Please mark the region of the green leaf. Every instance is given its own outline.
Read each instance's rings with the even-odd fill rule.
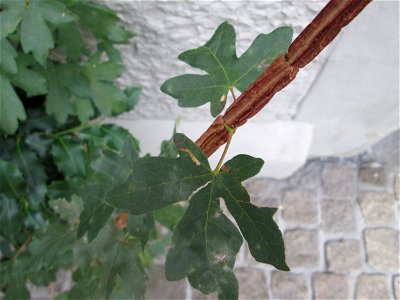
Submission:
[[[4,39],[0,40],[0,68],[2,68],[4,72],[12,73],[16,73],[17,71],[17,66],[15,60],[16,55],[17,57],[17,53],[13,46],[11,45],[7,39]]]
[[[275,30],[268,35],[262,34],[258,36],[246,52],[239,58],[237,57],[235,44],[236,36],[234,28],[228,22],[224,22],[217,29],[212,37],[205,45],[198,48],[186,51],[179,55],[179,59],[187,63],[193,67],[198,68],[208,73],[208,75],[197,75],[191,74],[179,76],[169,79],[161,86],[161,90],[165,93],[177,99],[180,107],[193,107],[200,106],[208,102],[211,104],[211,112],[214,117],[218,115],[223,109],[225,105],[228,91],[234,87],[238,88],[242,93],[254,81],[259,77],[269,64],[276,58],[285,53],[290,44],[292,36],[292,29],[289,27],[282,27]]]
[[[93,91],[92,99],[94,103],[99,110],[103,115],[110,116],[114,110],[114,106],[116,102],[126,102],[126,97],[123,91],[113,85],[112,83],[99,81],[94,81],[90,84]],[[119,113],[119,108],[118,111]]]
[[[16,199],[7,196],[3,194],[0,194],[0,236],[4,236],[8,237],[12,236],[17,233],[20,228],[19,224],[23,221],[20,213],[20,208],[16,200]]]
[[[231,161],[226,164],[231,167],[241,160],[245,168],[232,169],[231,173],[223,173],[219,174],[216,180],[220,197],[224,199],[227,207],[229,211],[235,219],[244,237],[248,242],[251,254],[257,261],[270,264],[283,271],[290,271],[285,261],[284,243],[281,232],[273,219],[273,215],[277,210],[276,208],[262,207],[258,207],[250,203],[250,197],[245,189],[237,178],[247,179],[250,174],[255,174],[260,168],[261,160],[248,156],[246,157],[242,156]]]
[[[29,260],[25,257],[19,257],[17,261],[12,260],[0,261],[0,272],[3,276],[0,276],[0,288],[5,292],[4,299],[8,299],[12,300],[17,299],[26,300],[30,299],[30,293],[25,284],[25,277],[29,267]]]
[[[127,229],[129,233],[133,236],[139,237],[143,250],[148,241],[149,241],[151,232],[155,229],[154,215],[151,213],[147,214],[139,215],[130,215],[128,218],[127,225]]]
[[[79,121],[83,123],[88,121],[95,115],[95,111],[92,102],[89,98],[84,98],[74,97],[72,98],[73,102],[73,106],[74,114],[78,117]]]
[[[123,184],[110,191],[106,201],[115,207],[122,209],[126,209],[132,214],[136,215],[150,212],[176,202],[187,200],[194,190],[200,187],[212,179],[212,175],[208,169],[201,165],[197,165],[190,159],[183,158],[151,157],[144,157],[134,162],[132,173],[125,184]]]
[[[215,184],[211,183],[196,193],[191,200],[189,206],[182,219],[175,228],[172,238],[171,246],[166,259],[166,276],[168,280],[179,280],[187,276],[192,286],[207,294],[218,290],[219,299],[237,299],[238,295],[238,282],[233,272],[233,268],[236,256],[242,244],[242,238],[237,229],[222,212],[219,206],[218,196],[215,192]]]
[[[130,88],[126,88],[124,91],[124,92],[127,97],[128,110],[130,110],[134,108],[139,102],[142,88],[138,87],[132,87]]]
[[[49,200],[49,204],[55,212],[59,215],[61,219],[67,221],[71,224],[77,224],[79,221],[79,217],[83,209],[83,206],[82,199],[75,195],[73,195],[70,201],[68,201],[64,198],[55,199],[50,201]]]
[[[123,63],[122,56],[120,50],[119,50],[114,47],[112,42],[102,41],[104,42],[99,42],[97,46],[99,51],[104,51],[110,59],[119,63]]]
[[[24,7],[22,4],[22,1],[6,0],[0,1],[0,7],[3,11],[1,12],[0,33],[0,40],[6,37],[15,31],[22,18]]]
[[[43,268],[53,268],[57,265],[67,264],[67,256],[71,257],[73,245],[76,240],[76,232],[75,227],[69,225],[69,224],[54,223],[44,227],[37,233],[35,233],[35,237],[29,245],[28,249],[31,254],[31,258],[32,268],[38,269]]]
[[[99,157],[91,163],[91,168],[97,172],[106,175],[110,180],[110,185],[115,186],[125,182],[128,178],[132,171],[133,161],[138,158],[138,154],[135,148],[127,141],[124,148],[122,152],[118,152],[112,149],[105,146],[101,148],[99,153]]]
[[[134,240],[129,240],[123,237],[123,232],[117,230],[111,225],[107,225],[100,233],[97,238],[84,248],[78,253],[81,261],[79,268],[80,276],[74,276],[78,280],[73,289],[73,298],[103,298],[108,299],[116,285],[118,277],[121,278],[123,287],[129,299],[134,298],[143,299],[145,290],[145,285],[147,278],[139,259],[137,255],[141,251],[139,243]]]
[[[175,121],[174,129],[173,132],[173,136],[168,140],[166,140],[162,141],[161,146],[160,152],[159,156],[164,157],[177,157],[179,153],[178,152],[177,148],[173,140],[174,135],[175,135],[177,130],[177,126],[179,125],[180,120],[178,117]]]
[[[287,51],[292,39],[293,31],[291,27],[284,27],[280,27],[267,34],[259,34],[246,52],[242,55],[234,66],[231,71],[233,78],[234,86],[238,88],[242,92],[246,90],[264,71],[276,58],[282,55]]]
[[[177,99],[180,107],[197,107],[209,102],[213,105],[219,105],[218,101],[225,103],[228,90],[227,85],[219,83],[216,79],[208,75],[202,75],[189,74],[185,75],[179,76],[166,80],[161,87],[161,91]],[[215,113],[212,115],[215,116],[219,114]]]
[[[27,110],[27,120],[23,123],[21,125],[19,129],[23,133],[28,134],[31,132],[40,131],[47,133],[54,131],[57,127],[57,123],[54,118],[48,115],[43,107],[36,108],[32,108]]]
[[[99,155],[91,164],[92,169],[99,173],[106,175],[108,179],[107,182],[103,182],[102,184],[86,185],[82,193],[82,197],[84,201],[84,210],[81,215],[78,231],[78,237],[83,236],[87,231],[88,240],[90,241],[94,239],[109,219],[115,208],[106,201],[107,194],[112,188],[125,182],[131,173],[133,162],[137,157],[138,153],[132,144],[126,139],[125,146],[121,152],[117,152],[109,148],[104,147],[100,150]]]
[[[77,176],[85,176],[86,172],[85,163],[85,154],[83,145],[81,143],[73,141],[72,137],[68,136],[60,136],[55,139],[55,142],[52,147],[51,152],[58,169],[63,173],[66,178],[69,178]]]
[[[133,35],[131,32],[127,31],[120,25],[120,21],[116,14],[110,9],[103,5],[91,3],[87,1],[78,1],[69,7],[69,8],[80,17],[80,22],[100,40],[109,41],[113,43],[127,43],[128,41]]]
[[[41,14],[45,20],[56,25],[59,25],[75,21],[79,18],[66,8],[65,4],[59,1],[49,0],[42,0],[38,1],[31,1],[34,8],[41,12]]]
[[[129,153],[135,160],[137,158],[140,151],[139,141],[132,136],[126,129],[113,124],[104,124],[96,128],[92,128],[81,133],[84,134],[88,133],[90,139],[96,139],[96,144],[105,144],[113,150],[120,152],[127,151],[126,147],[130,148]],[[125,145],[128,141],[129,146]]]
[[[78,97],[83,98],[92,98],[92,91],[90,85],[90,80],[82,74],[82,67],[75,63],[67,63],[65,64],[59,65],[55,68],[57,76],[58,81],[63,83],[63,86],[67,87],[72,94]]]
[[[34,57],[42,66],[46,66],[46,61],[49,50],[54,47],[54,41],[51,31],[46,22],[47,21],[57,25],[70,22],[76,20],[76,16],[66,9],[65,5],[60,2],[51,0],[31,1],[27,3],[23,0],[16,0],[10,1],[6,0],[1,4],[6,13],[2,13],[1,32],[2,30],[1,38],[5,37],[14,31],[21,21],[21,42],[22,48],[25,53],[32,52]]]
[[[81,195],[84,201],[84,209],[80,217],[80,221],[78,231],[78,238],[82,237],[86,232],[87,234],[88,241],[92,241],[97,236],[100,231],[105,225],[114,211],[114,207],[106,202],[106,194],[110,189],[107,185],[92,185],[86,186],[84,190]]]
[[[101,62],[101,52],[98,52],[92,56],[82,69],[82,75],[90,81],[91,97],[96,106],[103,115],[112,115],[112,113],[120,113],[127,110],[127,95],[120,89],[114,86],[113,81],[122,74],[123,68],[120,64],[110,60],[105,62]]]
[[[28,97],[31,97],[39,95],[43,95],[47,93],[47,89],[46,80],[42,75],[36,72],[31,69],[32,65],[33,65],[29,56],[18,56],[17,60],[18,72],[15,74],[13,74],[9,77],[14,85],[26,91]]]
[[[25,142],[29,148],[36,152],[36,153],[40,158],[44,158],[46,155],[49,148],[53,141],[53,139],[49,137],[42,135],[39,133],[33,133],[26,137]]]
[[[122,65],[117,62],[110,60],[105,62],[101,61],[101,52],[97,52],[96,54],[91,57],[82,70],[83,74],[92,80],[105,81],[109,81],[111,82],[117,78],[123,73],[124,69]]]
[[[264,163],[263,159],[252,157],[248,155],[243,154],[239,154],[224,164],[224,165],[221,169],[224,173],[228,173],[234,177],[240,182],[241,182],[249,178],[253,177],[259,173]]]
[[[172,140],[166,140],[162,141],[160,149],[160,153],[159,156],[164,157],[171,157],[173,158],[178,156],[178,152],[175,145]]]
[[[23,18],[21,24],[21,43],[23,51],[26,53],[32,52],[35,59],[44,67],[46,67],[46,62],[48,54],[50,49],[54,48],[54,43],[51,31],[50,30],[42,16],[40,11],[33,8],[31,10],[29,5],[23,14]]]
[[[174,204],[165,207],[161,209],[155,211],[155,217],[156,221],[167,228],[171,230],[173,230],[176,225],[182,217],[185,211],[184,207],[178,204]]]
[[[183,134],[179,133],[175,133],[173,139],[180,156],[185,157],[191,160],[198,166],[203,166],[201,167],[208,169],[206,170],[211,170],[207,157],[199,147]]]
[[[0,72],[0,87],[1,85],[0,94],[0,130],[7,134],[13,134],[17,130],[18,126],[18,120],[23,121],[26,119],[26,114],[23,106],[18,96],[14,90],[7,77]]]
[[[57,120],[60,125],[66,123],[68,116],[73,114],[73,106],[71,101],[71,97],[70,93],[67,88],[66,88],[60,84],[62,83],[58,80],[56,72],[52,72],[53,74],[47,78],[48,84],[48,94],[46,98],[45,107],[46,107],[46,111],[49,115],[53,115],[56,120]]]
[[[68,24],[63,24],[59,26],[58,31],[58,47],[63,50],[64,53],[66,53],[69,60],[76,62],[80,59],[81,53],[84,48],[84,44],[80,33],[75,23],[66,23]]]
[[[6,196],[10,198],[19,198],[23,197],[26,193],[26,183],[20,171],[15,164],[1,160],[0,161],[0,193],[2,193]]]
[[[31,204],[33,208],[38,209],[39,205],[44,202],[45,197],[47,190],[47,185],[46,183],[47,177],[42,164],[34,152],[29,149],[25,146],[21,145],[21,142],[17,139],[16,150],[13,154],[12,159],[21,171],[27,184],[29,194],[28,195],[30,206]]]
[[[143,241],[148,238],[147,231],[145,236],[141,231],[144,221],[145,215],[159,209],[155,214],[156,220],[174,231],[170,250],[167,256],[167,279],[172,280],[179,280],[187,276],[191,285],[205,293],[218,292],[220,298],[235,299],[238,293],[237,281],[232,271],[236,255],[242,242],[242,238],[236,227],[222,214],[218,199],[222,198],[238,224],[249,245],[251,252],[258,261],[269,263],[282,270],[288,270],[286,263],[282,236],[273,219],[276,208],[260,208],[251,204],[248,193],[241,184],[242,181],[257,174],[263,164],[262,160],[241,154],[225,164],[218,173],[211,170],[207,158],[198,146],[182,134],[174,134],[174,141],[179,154],[176,158],[147,156],[133,161],[129,168],[132,170],[127,181],[110,190],[103,184],[84,188],[88,194],[85,200],[85,209],[81,216],[81,233],[88,231],[90,235],[89,239],[93,238],[110,217],[115,208],[128,210],[134,216],[130,230]],[[119,166],[118,156],[111,152],[111,161],[98,162],[93,165],[98,171],[105,174],[109,173],[111,182],[125,180],[125,178],[119,178],[119,174],[129,174]],[[178,206],[167,207],[171,204],[189,199],[189,206],[179,223],[174,226],[182,210],[174,211]],[[172,217],[172,213],[176,213],[178,217]]]

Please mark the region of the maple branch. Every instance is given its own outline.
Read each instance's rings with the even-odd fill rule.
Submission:
[[[230,105],[223,116],[218,116],[210,126],[201,136],[196,143],[204,152],[208,157],[214,153],[220,146],[227,142],[230,136],[224,125],[225,124],[232,128],[236,128],[244,124],[252,117],[265,107],[276,93],[288,85],[296,76],[300,68],[302,68],[315,58],[338,34],[340,30],[358,15],[372,0],[331,0],[293,42],[285,55],[279,57],[273,61],[259,78]]]

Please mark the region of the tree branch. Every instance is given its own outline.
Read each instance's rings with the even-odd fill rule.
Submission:
[[[277,58],[251,86],[244,92],[228,108],[223,116],[218,116],[211,125],[196,142],[202,149],[207,156],[211,155],[222,145],[228,140],[229,134],[224,125],[224,123],[232,128],[236,128],[244,124],[267,105],[275,93],[279,91],[289,84],[296,76],[300,68],[302,68],[315,58],[338,34],[340,30],[358,15],[372,0],[331,0],[293,42],[290,46],[286,55]]]

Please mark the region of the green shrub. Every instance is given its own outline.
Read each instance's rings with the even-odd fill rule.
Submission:
[[[128,43],[133,34],[122,27],[119,18],[107,7],[87,1],[69,0],[2,0],[0,4],[1,31],[0,168],[0,288],[8,299],[24,299],[30,296],[26,284],[30,282],[37,286],[47,286],[56,279],[56,273],[61,269],[73,271],[74,287],[62,296],[73,298],[144,298],[147,277],[145,269],[150,266],[154,257],[165,251],[170,243],[166,261],[167,280],[178,280],[187,277],[192,286],[207,294],[216,290],[221,298],[238,298],[238,284],[233,271],[236,255],[245,237],[255,260],[273,265],[280,270],[290,270],[286,264],[282,236],[272,217],[277,209],[254,206],[241,182],[257,174],[263,165],[263,160],[244,155],[237,156],[223,165],[223,156],[216,168],[212,169],[200,148],[182,134],[175,133],[170,141],[163,141],[159,157],[140,156],[139,142],[125,129],[111,124],[104,124],[104,119],[133,109],[138,102],[140,91],[138,87],[120,89],[114,82],[124,71],[120,52],[114,45]],[[182,53],[179,58],[194,67],[204,70],[208,75],[184,75],[169,79],[161,87],[162,91],[177,99],[179,105],[186,107],[198,106],[210,102],[212,115],[216,116],[224,109],[228,95],[235,88],[243,92],[275,58],[285,53],[292,37],[292,28],[282,27],[267,35],[259,35],[248,50],[238,59],[235,48],[235,30],[226,22],[220,25],[212,37],[204,46]],[[229,211],[237,222],[239,229],[225,216],[220,207],[220,199],[224,200]],[[235,130],[226,126],[231,138]]]

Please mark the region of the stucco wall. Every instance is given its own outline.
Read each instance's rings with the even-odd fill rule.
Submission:
[[[399,3],[395,1],[373,1],[339,36],[336,40],[311,63],[302,70],[294,82],[277,94],[268,106],[250,122],[252,130],[238,129],[231,155],[242,152],[265,158],[274,167],[264,170],[263,175],[279,177],[288,176],[306,161],[308,156],[331,155],[346,155],[364,149],[370,144],[398,127],[399,102]],[[175,100],[159,91],[159,86],[169,77],[197,71],[176,58],[182,51],[202,45],[209,39],[218,25],[226,19],[233,24],[237,33],[237,47],[239,56],[259,33],[268,33],[278,26],[291,25],[294,29],[294,38],[307,25],[326,3],[326,1],[120,1],[104,1],[116,10],[129,29],[137,33],[131,44],[121,47],[127,67],[127,72],[119,83],[124,86],[139,85],[143,87],[141,102],[134,112],[124,115],[115,121],[127,127],[142,140],[142,147],[145,152],[157,153],[159,142],[171,134],[174,119],[179,116],[183,119],[180,129],[194,139],[198,138],[202,131],[207,128],[211,120],[208,105],[194,109],[180,109]],[[258,142],[258,147],[253,147],[254,137]]]

